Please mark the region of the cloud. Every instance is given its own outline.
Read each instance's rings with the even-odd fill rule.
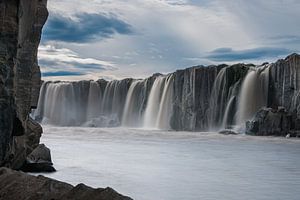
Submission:
[[[56,15],[50,15],[47,24],[43,33],[43,41],[60,41],[67,42],[82,43],[87,42],[98,39],[111,38],[115,33],[122,34],[133,34],[132,26],[112,15],[104,14],[94,14],[80,13],[71,18],[72,17],[65,17],[60,14]]]
[[[229,62],[233,61],[252,60],[257,59],[272,58],[286,55],[293,52],[292,51],[284,48],[282,48],[260,47],[262,48],[257,48],[242,50],[234,50],[230,48],[222,48],[216,49],[210,52],[205,56],[203,57],[210,60],[219,62],[220,61],[229,61]]]
[[[96,59],[90,58],[84,58],[80,57],[77,53],[69,49],[65,48],[58,48],[52,45],[41,45],[39,48],[39,52],[38,56],[39,60],[39,64],[41,67],[43,76],[68,76],[83,75],[91,73],[97,73],[107,71],[112,71],[117,69],[113,63]]]
[[[296,35],[276,35],[274,36],[266,37],[266,41],[267,39],[270,43],[275,44],[280,44],[285,45],[283,44],[295,45],[299,46],[300,44],[300,36]]]
[[[45,77],[60,76],[75,76],[84,75],[86,74],[82,72],[78,72],[62,71],[57,71],[53,72],[46,72],[42,73],[42,76]]]
[[[99,65],[83,63],[73,63],[69,60],[64,64],[64,57],[50,65],[49,59],[43,59],[40,63],[46,65],[41,70],[68,71],[77,71],[100,76],[113,76],[118,78],[133,77],[145,77],[157,72],[171,72],[177,69],[197,65],[216,64],[222,62],[230,63],[239,62],[249,62],[257,64],[267,61],[273,62],[293,51],[300,52],[299,40],[300,30],[299,22],[300,12],[300,0],[275,0],[271,1],[257,0],[250,1],[244,0],[134,0],[127,1],[121,0],[95,0],[87,2],[80,0],[50,0],[48,4],[50,19],[57,17],[66,23],[66,33],[55,32],[51,37],[61,37],[52,42],[43,38],[42,44],[50,44],[58,49],[67,49],[76,52],[77,57],[84,59],[91,58],[102,61],[107,61],[114,66],[119,66],[117,70],[97,69]],[[113,34],[104,34],[104,36],[93,30],[97,21],[93,20],[92,26],[88,20],[83,20],[83,15],[96,16],[103,16],[107,19],[116,19],[126,24],[128,29],[127,33],[117,32],[113,24]],[[73,30],[77,30],[87,36],[82,39],[72,38]],[[50,25],[49,21],[45,27],[45,33]],[[220,51],[219,47],[229,47],[229,49],[224,49]],[[65,31],[64,27],[58,31]],[[81,79],[86,77],[82,74]]]

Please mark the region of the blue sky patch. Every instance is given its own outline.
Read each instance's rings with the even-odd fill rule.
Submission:
[[[131,25],[119,19],[115,16],[102,14],[91,14],[83,13],[75,16],[76,20],[74,19],[64,17],[61,15],[54,15],[50,16],[44,30],[43,35],[43,41],[60,41],[67,42],[82,43],[97,39],[111,38],[115,33],[122,34],[132,34],[133,32]]]

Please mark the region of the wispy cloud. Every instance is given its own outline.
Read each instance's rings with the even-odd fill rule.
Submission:
[[[82,43],[92,41],[90,40],[109,38],[116,33],[121,34],[132,34],[133,32],[132,27],[127,23],[119,19],[115,16],[107,14],[92,14],[82,13],[76,15],[73,17],[65,17],[60,14],[56,14],[50,16],[44,31],[43,38],[44,41],[58,41],[69,42]]]
[[[57,71],[53,72],[46,72],[42,73],[42,76],[45,77],[60,76],[77,76],[84,75],[86,74],[82,72],[78,72],[62,71]]]
[[[292,53],[292,51],[284,48],[279,48],[263,47],[261,48],[257,48],[242,50],[234,50],[230,48],[222,48],[216,49],[210,52],[206,55],[207,56],[202,57],[210,60],[219,62],[222,61],[230,61],[228,62],[235,61],[249,60],[256,59],[271,58],[280,56],[284,56],[290,53]]]
[[[69,49],[65,48],[57,48],[51,45],[41,45],[39,48],[39,52],[38,56],[39,60],[39,64],[42,68],[43,76],[59,76],[82,75],[90,73],[117,70],[113,63],[96,59],[90,58],[84,58],[80,57],[77,53]]]

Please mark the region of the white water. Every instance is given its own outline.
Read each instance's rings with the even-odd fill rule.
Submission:
[[[242,85],[240,96],[240,101],[238,109],[238,116],[237,120],[238,124],[242,124],[246,121],[252,118],[257,111],[261,108],[267,106],[268,88],[269,69],[267,68],[257,68],[253,69],[250,69]]]
[[[226,107],[224,116],[222,124],[223,129],[224,127],[225,129],[228,123],[229,113],[232,108],[234,102],[236,97],[234,96],[232,96],[228,102],[227,106]]]
[[[95,187],[112,187],[122,194],[128,195],[137,200],[235,200],[280,200],[284,199],[293,200],[298,200],[300,195],[300,158],[300,141],[281,138],[273,138],[240,136],[225,136],[212,133],[178,132],[170,132],[135,129],[113,128],[52,127],[44,126],[44,134],[41,140],[51,148],[53,160],[58,171],[47,176],[75,184],[82,182]]]
[[[173,87],[172,89],[173,83],[173,77],[171,74],[170,76],[164,77],[158,77],[153,84],[152,88],[150,92],[144,116],[144,127],[147,128],[157,128],[166,130],[170,129],[170,125],[169,121],[172,113],[172,103]]]
[[[122,125],[132,127],[140,125],[137,122],[141,116],[140,113],[140,112],[136,112],[137,109],[136,108],[139,103],[138,100],[140,99],[136,98],[136,90],[140,89],[137,86],[143,82],[141,80],[137,80],[132,83],[128,91],[125,104],[124,111],[122,118]],[[137,110],[139,111],[139,109]]]
[[[101,112],[101,104],[98,102],[101,102],[102,96],[102,94],[100,86],[95,82],[91,82],[90,84],[88,100],[87,107],[87,120],[92,120],[93,118],[97,118]]]

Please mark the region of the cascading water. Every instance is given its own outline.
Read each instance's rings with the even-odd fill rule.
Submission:
[[[226,68],[223,68],[218,74],[214,83],[211,96],[210,98],[209,113],[209,121],[210,129],[218,128],[220,125],[223,115],[227,97],[228,92],[227,89],[226,72]]]
[[[101,111],[102,91],[98,83],[94,81],[91,81],[90,84],[88,100],[87,109],[87,120],[91,120],[98,117],[101,112]]]
[[[75,103],[76,99],[74,91],[73,85],[69,83],[58,83],[56,84],[48,84],[44,99],[45,99],[44,105],[42,109],[44,114],[43,121],[47,123],[60,125],[65,126],[73,125],[81,121],[79,117],[85,114],[80,112],[76,107]]]
[[[169,123],[172,107],[172,103],[173,81],[172,76],[156,76],[153,85],[150,80],[135,80],[127,79],[119,81],[117,80],[105,83],[105,87],[102,86],[100,82],[92,81],[70,82],[47,82],[42,85],[40,95],[40,101],[38,107],[33,113],[33,117],[45,123],[63,126],[92,126],[107,127],[116,126],[141,127],[145,127],[145,121],[151,117],[152,122],[148,124],[147,128],[157,128],[170,129]]]
[[[231,124],[231,125],[233,124],[232,120],[231,122],[229,122],[230,118],[230,113],[233,113],[234,111],[234,104],[236,100],[236,96],[231,96],[230,100],[229,100],[227,105],[225,111],[222,123],[222,128],[226,128],[228,127],[226,126]]]
[[[160,128],[161,129],[170,129],[170,120],[172,113],[172,107],[173,89],[173,75],[171,75],[166,78],[166,79],[162,96],[159,109],[157,122],[156,123],[156,127]]]
[[[162,92],[163,87],[165,82],[165,78],[163,77],[158,77],[154,82],[148,98],[148,102],[146,108],[144,116],[144,127],[149,128],[156,127],[156,123],[159,110],[160,103]]]
[[[115,126],[138,127],[161,129],[172,129],[170,122],[173,113],[174,77],[174,73],[166,76],[159,75],[153,77],[153,84],[150,79],[140,80],[135,80],[127,79],[119,81],[102,82],[91,81],[71,82],[47,82],[42,85],[38,108],[34,111],[34,117],[47,123],[64,126],[79,126],[77,125],[106,127]],[[242,81],[230,81],[229,73],[230,68],[224,67],[218,74],[214,82],[210,98],[209,106],[208,119],[210,128],[220,129],[235,124],[233,119],[237,112],[238,118],[238,124],[246,121],[250,117],[262,106],[266,105],[268,78],[268,68],[251,68],[248,72],[243,82],[240,94],[238,92]],[[240,102],[237,109],[237,101]]]
[[[157,77],[154,83],[150,92],[147,105],[144,116],[144,127],[147,128],[156,128],[169,129],[170,127],[170,119],[172,107],[172,92],[173,90],[172,85],[173,81],[173,77],[172,75],[164,77],[162,76]]]
[[[235,124],[233,119],[235,115],[236,111],[236,100],[239,92],[239,88],[241,84],[241,79],[243,78],[243,74],[234,76],[235,77],[229,76],[233,74],[232,70],[233,70],[237,70],[229,67],[225,67],[221,69],[217,76],[213,86],[212,93],[210,98],[209,111],[209,120],[210,130],[216,130],[220,129],[229,128]],[[234,71],[234,73],[239,74],[237,73]]]
[[[122,124],[123,126],[132,127],[138,127],[142,126],[143,111],[145,98],[146,92],[146,81],[140,80],[135,80],[131,85],[128,91],[124,108],[124,110],[122,118]]]
[[[209,130],[216,131],[222,129],[230,129],[244,126],[246,121],[251,119],[258,110],[266,105],[274,107],[282,105],[288,109],[296,112],[298,117],[300,112],[299,99],[299,69],[285,70],[279,65],[268,64],[258,67],[252,65],[238,64],[230,66],[225,65],[204,67],[195,67],[177,71],[168,75],[156,74],[146,79],[140,80],[127,79],[110,81],[101,80],[95,81],[65,82],[46,82],[42,85],[37,109],[31,115],[38,120],[47,123],[63,126],[88,126],[105,127],[122,126],[155,129],[194,130],[205,131]],[[292,71],[290,78],[285,76]],[[294,95],[289,98],[290,94]]]
[[[237,120],[236,119],[237,124],[244,124],[244,122],[252,118],[255,113],[261,108],[267,106],[268,95],[269,77],[269,69],[267,65],[266,67],[254,68],[249,69],[249,71],[242,85],[238,109]]]

